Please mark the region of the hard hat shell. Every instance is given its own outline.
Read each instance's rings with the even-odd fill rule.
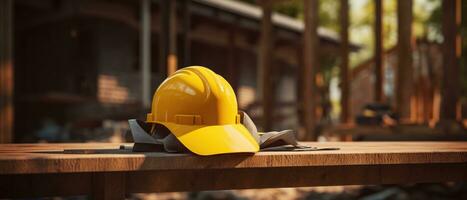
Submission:
[[[184,146],[194,153],[200,155],[208,155],[243,152],[255,152],[259,151],[259,145],[244,126],[240,122],[235,94],[231,86],[224,78],[207,68],[199,66],[194,66],[181,69],[177,71],[163,82],[156,91],[153,98],[151,113],[147,114],[147,123],[158,123],[163,125],[169,129]]]

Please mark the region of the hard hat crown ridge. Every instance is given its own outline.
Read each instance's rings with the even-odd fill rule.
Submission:
[[[224,78],[207,68],[199,66],[193,66],[180,69],[164,81],[157,89],[153,97],[151,113],[147,114],[147,123],[156,123],[161,124],[168,128],[190,151],[202,155],[208,155],[224,153],[243,152],[255,152],[259,150],[258,145],[247,130],[240,122],[240,115],[238,115],[238,108],[235,94],[231,86]]]
[[[205,125],[236,124],[237,120],[237,101],[233,89],[224,78],[216,74],[212,71],[204,67],[188,67],[178,71],[162,83],[157,90],[153,98],[152,112],[148,116],[148,122],[168,122],[177,123],[181,118],[185,118],[191,115],[198,119],[198,123]]]

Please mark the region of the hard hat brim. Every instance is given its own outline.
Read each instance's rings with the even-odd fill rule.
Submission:
[[[184,125],[172,123],[160,123],[167,127],[186,148],[197,155],[211,155],[231,153],[253,153],[259,151],[259,145],[244,126],[241,124],[219,125],[210,126],[188,125]]]

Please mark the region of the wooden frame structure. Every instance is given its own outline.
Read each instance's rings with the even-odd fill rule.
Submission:
[[[316,117],[316,102],[317,96],[316,75],[319,67],[318,63],[318,57],[317,53],[319,44],[318,35],[318,7],[319,3],[318,0],[304,0],[304,19],[305,29],[303,37],[304,46],[303,49],[304,69],[302,75],[302,79],[303,83],[302,87],[303,107],[303,121],[306,134],[306,139],[311,140],[316,140],[317,136],[315,133]]]
[[[383,102],[384,98],[383,84],[384,82],[384,66],[383,59],[384,61],[383,54],[384,50],[383,45],[383,0],[374,0],[375,12],[374,36],[375,37],[374,44],[374,64],[375,62],[374,69],[375,76],[374,97],[374,102]]]
[[[303,112],[302,119],[304,130],[311,136],[307,139],[314,139],[313,132],[317,119],[316,112],[316,77],[318,58],[316,51],[319,41],[318,35],[317,2],[312,1],[304,1],[305,15],[304,27],[300,27],[294,24],[287,24],[285,20],[280,21],[281,26],[287,26],[297,32],[304,30],[303,42],[304,46],[299,54],[303,67],[300,79],[300,95],[302,99],[300,108]],[[443,30],[446,39],[443,48],[444,65],[443,82],[441,108],[440,114],[442,120],[456,120],[458,116],[458,102],[460,90],[458,78],[451,78],[459,75],[460,38],[458,28],[460,24],[460,0],[443,1]],[[1,64],[0,83],[0,105],[2,110],[0,114],[0,142],[12,142],[13,118],[13,50],[12,38],[13,14],[13,1],[7,0],[1,3],[1,19],[0,23],[2,27],[0,37],[5,41],[10,41],[1,44],[0,60]],[[165,30],[159,34],[160,59],[159,65],[165,74],[170,74],[176,69],[182,54],[183,58],[180,63],[187,66],[190,62],[190,56],[188,50],[190,46],[190,0],[182,1],[181,7],[183,12],[182,25],[184,32],[182,36],[184,39],[183,50],[177,51],[176,45],[177,32],[176,27],[177,23],[175,1],[161,1],[160,30]],[[397,82],[397,107],[403,118],[410,118],[411,85],[410,80],[412,68],[406,66],[412,66],[411,50],[412,40],[411,36],[412,0],[398,0],[399,39],[398,48],[399,56]],[[273,73],[270,68],[273,63],[271,49],[274,45],[274,20],[272,10],[264,9],[261,45],[258,63],[264,74],[258,77],[261,84],[261,97],[265,100],[263,110],[264,115],[263,124],[265,130],[270,130],[274,112],[274,91],[270,84]],[[141,27],[141,68],[143,93],[141,97],[146,108],[149,104],[151,96],[150,69],[151,63],[149,58],[150,50],[148,43],[152,29],[148,16],[150,10],[147,5],[149,1],[142,1],[141,10],[141,24],[120,16],[110,16],[110,18],[122,18],[124,22],[134,27]],[[348,75],[345,71],[348,67],[348,20],[345,14],[348,13],[348,1],[341,0],[341,21],[342,29],[341,36],[342,46],[341,50],[342,62],[341,68],[343,96],[341,104],[343,109],[342,121],[348,121],[349,105],[348,100],[350,95],[348,89],[350,85]],[[383,101],[384,97],[382,87],[383,83],[382,32],[383,0],[375,0],[376,11],[375,16],[375,75],[376,79],[375,90],[375,101]],[[229,63],[228,70],[231,75],[228,79],[237,88],[238,81],[236,77],[238,70],[235,66],[236,57],[235,52],[236,47],[235,34],[239,28],[234,26],[229,34]],[[221,3],[210,0],[194,2],[198,3],[202,2],[207,5],[226,6]],[[258,17],[256,11],[249,13],[238,13],[234,16]],[[104,12],[104,10],[95,9],[90,11],[76,11],[93,13]],[[106,15],[110,14],[110,9],[106,9]],[[233,12],[227,8],[227,12]]]
[[[396,82],[396,109],[400,116],[401,120],[409,120],[411,116],[411,100],[413,89],[413,78],[412,43],[412,36],[413,0],[397,0],[397,14],[398,26],[397,35],[398,39],[397,44],[397,51],[398,59],[397,63]]]
[[[273,88],[271,87],[272,81],[273,71],[272,73],[273,65],[273,54],[272,49],[275,43],[274,40],[274,31],[272,23],[272,9],[273,3],[269,1],[260,1],[262,9],[260,40],[258,56],[258,61],[257,84],[259,91],[261,95],[260,100],[263,104],[262,109],[263,116],[262,123],[262,127],[263,131],[270,131],[272,127],[272,121],[274,113],[273,109],[275,100],[274,102]]]
[[[341,90],[341,109],[342,107],[341,116],[341,123],[348,123],[351,121],[350,116],[351,110],[350,112],[351,107],[350,102],[350,83],[351,77],[350,79],[349,64],[349,29],[349,4],[348,0],[341,0],[340,11],[341,37],[341,57],[340,76],[341,82],[340,80]]]
[[[461,53],[461,40],[459,30],[461,23],[461,0],[452,0],[450,1],[442,1],[442,8],[443,12],[442,21],[442,31],[444,36],[443,49],[443,69],[442,82],[443,82],[441,90],[442,95],[441,104],[440,120],[445,121],[455,121],[457,118],[457,113],[460,91],[460,76],[459,78],[460,70],[459,65]]]

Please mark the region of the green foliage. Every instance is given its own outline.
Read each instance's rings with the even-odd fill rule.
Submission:
[[[321,27],[324,27],[330,29],[334,31],[339,31],[340,29],[339,17],[340,1],[338,0],[321,0],[320,2],[319,15],[319,23]]]
[[[438,0],[428,0],[428,2],[432,3],[435,5],[433,10],[430,13],[426,21],[426,38],[432,41],[442,42],[442,37],[441,23],[442,25],[441,19],[442,15],[441,8],[441,2]]]
[[[331,80],[334,76],[339,75],[335,72],[338,72],[338,63],[339,65],[341,59],[334,56],[328,55],[323,55],[319,58],[320,64],[320,72],[323,76],[324,81],[324,85],[328,86],[329,85]]]
[[[301,0],[291,0],[283,2],[274,4],[274,11],[291,17],[299,19],[303,18],[303,1]]]
[[[249,4],[254,4],[257,2],[254,0],[236,0],[242,2]]]
[[[339,8],[340,4],[339,0],[319,0],[319,20],[320,26],[329,29],[336,31],[339,31]],[[303,5],[303,0],[289,0],[274,4],[274,10],[279,13],[298,19],[303,19],[304,15],[303,14],[304,10]],[[338,66],[339,60],[334,56],[325,55],[320,57],[320,72],[323,76],[325,85],[328,85],[333,75],[333,69]]]
[[[339,30],[339,17],[338,19],[339,0],[321,0],[320,3],[319,13],[320,25],[321,27],[325,27],[332,30],[337,31]],[[289,0],[287,1],[283,1],[274,4],[274,11],[288,16],[294,18],[299,19],[303,19],[303,0]],[[328,84],[332,76],[332,69],[337,66],[339,60],[332,56],[321,56],[320,59],[320,68],[324,78],[325,84]],[[257,3],[253,0],[238,0],[250,4],[254,4]]]
[[[351,20],[350,31],[350,41],[365,47],[356,53],[351,53],[350,57],[351,67],[355,66],[373,56],[373,43],[374,37],[373,33],[374,17],[374,1],[370,0],[349,0],[350,4],[350,16]],[[413,32],[416,37],[425,37],[429,40],[438,42],[442,42],[441,19],[441,0],[414,0],[413,27]],[[395,46],[397,41],[397,0],[384,0],[383,25],[383,45],[385,49],[389,49]],[[320,26],[339,32],[339,8],[340,4],[339,0],[320,0],[319,14]],[[303,0],[290,0],[278,2],[274,4],[274,11],[298,19],[303,19]],[[463,25],[461,28],[463,54],[461,60],[461,73],[462,93],[464,98],[467,98],[467,26]],[[325,78],[325,82],[328,83],[331,77],[336,74],[334,68],[339,64],[339,59],[330,56],[320,58],[322,72]],[[462,1],[463,13],[462,20],[465,24],[467,21],[467,3]],[[237,0],[251,4],[256,4],[256,0]]]

